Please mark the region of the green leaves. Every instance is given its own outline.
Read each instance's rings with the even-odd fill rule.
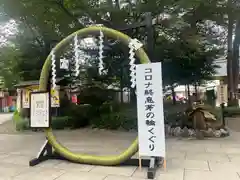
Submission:
[[[0,57],[0,61],[3,67],[11,67],[18,76],[25,80],[34,80],[38,78],[40,73],[41,67],[50,51],[52,44],[61,40],[71,33],[89,24],[97,23],[110,27],[122,27],[130,24],[144,21],[144,13],[150,11],[154,17],[158,17],[158,25],[155,25],[155,57],[154,61],[163,61],[163,72],[165,84],[179,83],[181,84],[199,82],[203,79],[209,79],[214,72],[213,60],[217,58],[221,53],[221,46],[224,41],[221,34],[215,31],[216,24],[220,24],[223,28],[227,22],[225,16],[231,7],[235,17],[238,17],[239,10],[238,6],[228,7],[224,0],[211,0],[207,1],[197,0],[148,0],[142,1],[138,0],[134,2],[127,0],[123,1],[115,0],[108,0],[100,2],[97,0],[52,0],[2,0],[0,6],[4,11],[0,15],[0,21],[6,21],[13,18],[18,25],[19,31],[15,39],[10,39],[16,50],[12,49],[11,52],[6,51],[6,55]],[[128,55],[128,48],[122,48],[122,45],[118,45],[109,50],[105,51],[106,58],[104,60],[109,73],[104,78],[114,81],[121,81],[123,86],[129,86]],[[131,29],[123,32],[134,38],[137,38],[142,41],[146,41],[146,28],[143,27],[138,29]],[[4,58],[9,59],[15,59],[9,65]],[[94,71],[88,76],[94,79],[96,72]],[[3,71],[4,77],[13,71]],[[93,61],[97,61],[96,57],[92,56]],[[124,67],[122,71],[119,67]]]
[[[17,58],[18,58],[20,54],[21,53],[13,48],[15,47],[2,47],[1,49],[3,50],[0,56],[1,61],[0,62],[0,70],[1,68],[0,75],[1,79],[2,77],[3,87],[6,88],[12,88],[20,79],[18,66],[18,62]]]

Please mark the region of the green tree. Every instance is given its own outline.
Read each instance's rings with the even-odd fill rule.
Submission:
[[[224,19],[220,12],[225,9],[219,5],[220,1],[214,0],[205,2],[194,0],[195,1],[179,0],[159,1],[155,0],[147,1],[137,1],[134,3],[130,1],[119,2],[118,0],[109,0],[99,4],[99,1],[95,0],[86,1],[82,0],[37,0],[33,3],[29,0],[20,0],[17,2],[13,0],[4,0],[1,5],[4,9],[6,14],[18,23],[20,31],[14,43],[22,53],[18,65],[23,79],[36,78],[39,76],[39,71],[46,57],[50,51],[52,42],[59,41],[64,37],[77,29],[81,28],[85,25],[96,23],[115,28],[124,27],[129,24],[144,21],[144,13],[150,11],[154,17],[158,17],[157,22],[159,23],[155,27],[155,57],[154,61],[162,61],[164,65],[163,72],[175,72],[168,74],[164,74],[164,81],[166,85],[199,82],[212,74],[213,65],[212,60],[220,52],[212,47],[219,44],[219,35],[213,33],[213,28],[206,25],[206,22],[210,20],[218,22],[217,24],[225,23]],[[112,46],[109,41],[104,42],[113,50],[105,50],[106,56],[105,61],[108,72],[108,77],[112,77],[113,81],[121,81],[123,86],[129,86],[128,55],[128,50],[123,48],[119,45]],[[132,29],[125,31],[129,36],[138,38],[146,44],[146,28],[142,27],[137,29]],[[186,80],[186,75],[194,78]],[[167,14],[166,19],[162,16]],[[127,68],[120,69],[121,66]],[[93,56],[97,62],[95,55]],[[32,74],[29,77],[28,73]]]
[[[51,50],[52,46],[73,31],[78,29],[82,27],[81,23],[71,16],[68,15],[64,10],[57,2],[53,1],[45,1],[37,0],[32,3],[32,1],[22,0],[17,1],[11,0],[3,0],[1,6],[4,10],[4,14],[1,16],[7,16],[12,19],[18,24],[19,32],[16,37],[17,38],[11,41],[14,43],[16,48],[20,49],[21,53],[21,58],[18,59],[18,63],[21,74],[24,80],[35,79],[39,77],[41,67],[44,61]]]
[[[3,87],[6,88],[12,89],[15,84],[20,80],[21,80],[19,72],[18,62],[17,58],[19,57],[21,52],[17,50],[13,47],[2,47],[1,49],[3,50],[1,54],[0,55],[0,67],[1,71],[0,72],[0,76],[3,81]]]

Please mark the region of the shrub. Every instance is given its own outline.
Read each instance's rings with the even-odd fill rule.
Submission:
[[[119,113],[115,112],[111,113],[101,114],[99,118],[94,118],[90,121],[92,126],[92,127],[96,128],[105,129],[115,129],[113,130],[120,128],[121,126],[121,119],[119,115]]]
[[[164,103],[164,113],[165,123],[172,125],[173,127],[175,126],[179,126],[179,125],[183,127],[185,126],[190,127],[193,125],[191,117],[190,118],[189,113],[193,111],[193,109],[202,109],[208,111],[213,114],[216,118],[217,120],[221,120],[222,119],[221,112],[219,108],[214,108],[213,106],[206,104],[203,105],[199,104],[194,106],[180,105],[170,105],[166,106]],[[181,106],[183,107],[180,107]]]
[[[131,104],[125,104],[127,105],[122,105],[121,107],[121,111],[120,115],[122,123],[121,128],[125,129],[126,130],[137,130],[137,107],[135,105]]]
[[[29,119],[27,118],[20,117],[22,116],[20,114],[16,109],[13,115],[13,118],[12,118],[14,122],[15,126],[15,129],[18,131],[22,131],[28,129],[29,129]]]
[[[15,122],[19,121],[20,118],[21,120],[21,117],[18,111],[16,110],[13,115],[13,121]]]
[[[52,129],[63,129],[69,127],[70,127],[71,122],[71,118],[66,116],[64,117],[52,117],[51,121],[51,125]],[[28,130],[30,129],[30,125],[29,122],[30,122],[28,118],[23,118],[19,116],[15,116],[14,120],[16,129],[18,131]]]
[[[72,117],[64,116],[62,117],[52,117],[51,121],[51,125],[52,129],[63,129],[69,127],[71,123],[70,123],[72,119],[70,118]]]
[[[137,130],[137,115],[134,116],[130,115],[132,116],[125,114],[123,111],[120,115],[121,120],[122,124],[121,123],[121,128],[125,130]]]
[[[165,123],[170,125],[174,127],[175,126],[191,126],[189,122],[188,116],[184,113],[186,112],[165,112],[164,115],[164,119]]]
[[[89,87],[83,88],[79,96],[80,102],[84,104],[90,104],[94,106],[100,106],[105,102],[110,100],[114,98],[112,96],[111,90],[105,89],[98,86],[93,86]]]
[[[120,104],[113,101],[108,101],[104,102],[99,108],[99,111],[101,114],[114,112],[118,112],[122,110],[123,108],[124,110],[124,106],[120,106]]]
[[[239,116],[240,114],[240,108],[238,107],[225,107],[224,112],[224,113],[226,117]]]
[[[164,102],[164,121],[166,124],[170,124],[174,126],[178,126],[184,122],[185,124],[187,121],[187,116],[185,112],[188,107],[188,104],[182,104],[178,103],[175,105],[172,104],[172,102]]]
[[[113,102],[106,102],[98,109],[100,109],[100,113],[99,117],[94,117],[96,118],[91,119],[90,124],[91,124],[93,128],[108,129],[112,129],[116,130],[117,129],[122,129],[126,130],[137,129],[137,125],[136,108],[134,107],[124,106],[120,106],[120,104],[117,104]]]
[[[15,122],[15,127],[17,131],[21,131],[30,129],[29,124],[29,119],[27,118],[20,118],[16,121]]]
[[[78,105],[72,104],[70,105],[64,109],[62,109],[62,113],[61,111],[62,116],[67,116],[72,119],[68,121],[68,126],[70,126],[72,128],[79,128],[84,127],[88,125],[89,125],[90,119],[96,117],[94,116],[98,116],[98,112],[96,107],[89,105]]]
[[[128,130],[137,129],[137,118],[131,118],[125,115],[124,113],[120,112],[112,112],[114,113],[105,114],[101,114],[99,118],[95,118],[91,120],[91,124],[93,128],[105,129],[109,129],[113,130],[120,129]]]
[[[15,124],[15,127],[17,131],[21,131],[30,129],[30,125],[29,122],[30,122],[29,118],[27,118],[21,117],[20,113],[16,110],[13,115],[13,120]],[[67,127],[70,127],[72,119],[70,118],[72,117],[64,116],[62,117],[52,117],[51,122],[52,129],[63,129]]]

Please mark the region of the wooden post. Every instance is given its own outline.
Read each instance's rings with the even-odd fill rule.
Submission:
[[[166,158],[164,158],[163,167],[166,172],[167,165],[166,164]]]
[[[142,169],[142,160],[140,156],[140,154],[138,160],[139,158],[139,168],[141,172]]]

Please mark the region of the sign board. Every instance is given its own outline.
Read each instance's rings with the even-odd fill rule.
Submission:
[[[60,103],[59,92],[60,86],[55,86],[57,87],[53,90],[52,88],[51,91],[51,107],[60,107]]]
[[[3,98],[4,96],[4,92],[2,91],[0,91],[0,98]]]
[[[78,102],[77,97],[77,95],[72,95],[71,100],[72,98],[72,103],[77,103]]]
[[[50,111],[49,113],[50,107],[50,102],[49,93],[47,92],[32,92],[30,95],[30,127],[35,128],[48,128],[50,125]]]
[[[22,107],[25,108],[30,108],[30,94],[31,92],[35,92],[38,91],[38,85],[32,85],[34,86],[30,86],[24,89],[22,89]]]
[[[37,92],[39,90],[39,86],[37,85],[33,85],[35,86],[30,86],[25,89],[22,89],[22,107],[25,108],[30,108],[30,93],[33,92]],[[55,91],[51,90],[51,107],[60,107],[60,101],[59,94],[60,86],[57,85]]]
[[[225,84],[221,84],[223,85],[218,85],[217,88],[217,100],[219,103],[220,104],[227,103],[228,101],[228,94],[227,85]]]
[[[19,89],[17,89],[17,94],[16,107],[18,112],[20,112],[21,106],[21,90]]]
[[[165,140],[164,123],[163,102],[162,71],[161,67],[161,63],[153,63],[149,64],[141,64],[137,65],[136,70],[136,76],[137,98],[138,124],[139,148],[139,156],[148,156],[165,157]]]
[[[64,58],[62,59],[60,59],[60,69],[63,69],[68,70],[69,68],[69,60],[68,60]]]

